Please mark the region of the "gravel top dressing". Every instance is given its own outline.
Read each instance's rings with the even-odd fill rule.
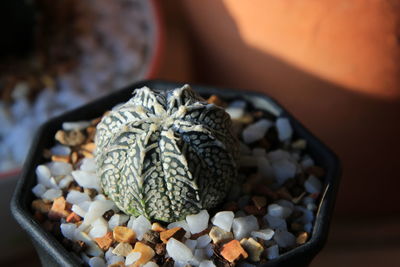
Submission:
[[[35,217],[46,230],[54,234],[67,249],[76,253],[90,266],[133,266],[138,267],[175,266],[179,267],[190,266],[210,267],[217,266],[251,266],[277,258],[282,254],[307,242],[311,235],[323,185],[321,181],[325,171],[314,163],[313,159],[307,154],[307,144],[305,140],[296,138],[288,119],[277,117],[264,111],[254,109],[251,104],[239,99],[228,102],[213,94],[209,99],[191,103],[208,110],[223,110],[230,115],[229,129],[237,143],[231,141],[229,134],[221,134],[224,129],[213,132],[214,126],[210,126],[208,136],[215,135],[211,150],[218,146],[226,148],[226,154],[217,154],[233,160],[238,155],[235,163],[225,160],[210,162],[211,166],[223,169],[221,164],[231,164],[231,178],[227,178],[221,173],[220,180],[232,179],[225,186],[217,188],[222,196],[227,189],[226,197],[218,201],[214,197],[216,193],[202,185],[203,177],[193,174],[193,187],[200,197],[188,198],[185,191],[176,191],[175,187],[185,188],[187,180],[181,179],[182,184],[176,183],[171,187],[167,182],[165,196],[172,189],[171,199],[192,203],[182,207],[183,216],[179,216],[181,210],[174,210],[173,216],[166,216],[165,210],[172,213],[161,201],[158,207],[164,212],[158,212],[154,206],[139,206],[124,213],[124,191],[97,167],[101,151],[96,151],[95,138],[97,144],[96,128],[104,130],[105,125],[99,126],[122,107],[120,106],[105,114],[103,118],[95,118],[91,121],[65,122],[55,136],[57,144],[43,152],[48,162],[36,168],[37,184],[32,190],[37,198],[32,203],[32,210]],[[196,113],[188,119],[179,121],[180,136],[166,135],[165,143],[172,138],[179,144],[179,138],[188,141],[183,137],[189,132],[201,136],[206,131],[190,124],[199,120]],[[105,162],[110,170],[118,165],[121,170],[126,162],[117,157],[101,158],[100,162]],[[146,200],[148,195],[154,198],[162,198],[163,189],[141,191],[137,198]],[[161,148],[151,159],[165,160],[168,151]],[[200,153],[195,165],[200,165],[212,156]],[[192,163],[182,158],[182,164],[194,171]],[[154,102],[148,106],[158,116],[161,109],[155,108]],[[155,144],[146,148],[135,143],[140,148],[148,152],[156,148]],[[128,132],[139,133],[139,129],[132,126]],[[157,97],[157,101],[173,101],[168,98]],[[109,150],[102,139],[102,151]],[[132,164],[131,173],[141,164]],[[230,150],[229,145],[234,143],[237,149]],[[190,105],[187,100],[179,105]],[[168,116],[179,112],[179,107]],[[119,145],[127,140],[121,138]],[[134,187],[130,182],[126,187]],[[219,117],[210,115],[214,120]],[[192,174],[186,174],[189,180]],[[156,129],[152,126],[146,130]],[[121,136],[127,137],[124,131]]]

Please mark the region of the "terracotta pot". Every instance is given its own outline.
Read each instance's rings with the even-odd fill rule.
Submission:
[[[397,203],[397,189],[400,185],[397,173],[400,164],[399,151],[400,121],[400,6],[398,1],[349,1],[345,0],[297,1],[266,1],[206,0],[202,1],[178,1],[184,10],[183,14],[192,32],[196,66],[199,72],[200,80],[226,86],[237,86],[265,92],[282,102],[311,129],[336,150],[343,161],[344,177],[338,204],[338,212],[344,215],[395,214],[400,212],[400,207]]]

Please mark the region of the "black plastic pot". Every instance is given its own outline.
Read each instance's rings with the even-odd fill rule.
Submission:
[[[37,134],[25,163],[21,177],[11,202],[11,210],[16,220],[28,234],[33,242],[44,266],[80,266],[84,263],[75,253],[67,251],[53,235],[45,231],[34,218],[30,208],[31,203],[34,199],[31,189],[36,184],[35,170],[36,166],[46,161],[42,155],[43,149],[54,145],[54,136],[57,130],[61,128],[62,122],[69,121],[89,120],[99,116],[117,104],[126,101],[131,97],[133,89],[147,86],[153,89],[165,90],[182,86],[184,84],[154,80],[156,81],[145,81],[137,83],[70,112],[64,114],[49,121],[42,126]],[[256,108],[263,109],[277,116],[283,116],[289,118],[296,135],[307,140],[309,152],[318,165],[322,166],[326,172],[324,179],[325,188],[316,218],[311,239],[306,243],[261,266],[307,266],[315,256],[323,247],[327,238],[338,188],[340,173],[339,161],[332,151],[308,131],[278,103],[265,95],[251,92],[228,89],[194,85],[193,88],[206,97],[212,94],[217,94],[227,99],[242,98],[252,103]]]

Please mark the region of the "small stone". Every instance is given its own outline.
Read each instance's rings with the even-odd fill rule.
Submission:
[[[200,236],[195,240],[197,240],[197,244],[196,248],[205,248],[211,241],[211,239],[209,235],[208,234]]]
[[[81,162],[80,170],[84,171],[91,172],[95,173],[96,171],[96,164],[94,159],[92,158],[83,158]]]
[[[156,222],[152,224],[151,230],[158,232],[162,232],[166,230],[167,229],[163,227],[160,223]]]
[[[127,227],[121,226],[116,226],[113,230],[113,238],[118,242],[132,243],[135,239],[136,237],[135,232],[131,229]]]
[[[160,233],[152,230],[150,230],[145,233],[142,240],[143,242],[144,243],[150,246],[154,249],[156,244],[160,242],[161,241],[160,237]]]
[[[234,217],[234,213],[231,211],[223,211],[215,214],[215,215],[211,220],[212,224],[222,229],[229,232],[231,229]]]
[[[73,177],[70,175],[68,175],[66,176],[60,180],[58,186],[60,187],[58,188],[64,189],[68,188],[70,185],[72,181],[73,183]]]
[[[182,241],[182,239],[184,236],[186,232],[183,228],[179,227],[177,227],[161,232],[160,235],[160,239],[165,243],[167,243],[170,238],[173,238],[177,240]]]
[[[66,219],[67,222],[72,223],[76,223],[80,221],[81,221],[81,217],[77,214],[75,212],[71,212]]]
[[[46,187],[43,185],[39,183],[37,185],[32,188],[32,193],[34,193],[34,194],[37,198],[41,198],[41,197],[46,191]]]
[[[267,215],[263,217],[263,218],[269,227],[275,230],[279,229],[280,230],[286,230],[287,228],[287,224],[285,220],[279,217],[272,216],[268,214]]]
[[[263,251],[264,251],[264,247],[259,243],[252,238],[245,238],[241,240],[240,243],[249,255],[249,259],[254,262],[258,262],[260,261],[260,257]]]
[[[108,213],[106,217],[106,215],[107,211],[103,216],[105,219],[109,218],[108,225],[109,223],[109,228],[112,230],[116,227],[121,225],[127,222],[129,218],[129,216],[120,214],[114,214],[108,217]],[[112,211],[111,209],[110,212],[114,213],[113,209]]]
[[[251,232],[259,229],[259,227],[257,219],[254,215],[244,216],[246,217],[235,218],[233,221],[232,227],[235,238],[236,239],[241,240],[242,238],[249,237]]]
[[[70,240],[74,240],[75,231],[77,227],[76,226],[75,224],[71,223],[62,223],[60,226],[60,228],[62,235]]]
[[[114,262],[108,265],[107,267],[126,267],[125,262],[123,261],[117,261],[119,262]]]
[[[262,229],[257,231],[253,231],[251,232],[251,236],[255,238],[259,238],[265,240],[271,240],[275,232],[271,229],[267,229],[269,228],[265,229]]]
[[[275,161],[272,162],[272,166],[274,173],[275,178],[278,184],[280,184],[280,185],[284,183],[289,179],[294,177],[296,173],[297,167],[295,163],[288,159],[287,160],[286,158]]]
[[[289,140],[292,138],[293,130],[288,119],[286,118],[278,118],[276,121],[276,126],[278,133],[279,140],[282,142],[288,140]]]
[[[33,209],[40,212],[40,213],[47,214],[50,210],[52,205],[51,204],[44,201],[40,199],[37,199],[31,202],[33,203],[31,204],[32,208]]]
[[[266,206],[267,202],[267,199],[265,197],[261,196],[254,196],[253,195],[252,200],[255,206],[259,209],[260,209]]]
[[[109,210],[114,206],[113,202],[109,200],[97,200],[92,202],[91,202],[89,208],[88,206],[88,210],[84,216],[84,219],[85,223],[90,224],[96,220],[97,219],[103,216],[104,213]],[[86,202],[82,202],[79,206],[84,203]],[[75,209],[74,212],[76,212]]]
[[[113,239],[113,233],[111,232],[109,232],[102,237],[98,238],[94,238],[94,239],[97,244],[103,251],[107,251],[111,246],[114,240]]]
[[[68,163],[70,162],[70,158],[69,155],[52,155],[51,158],[52,161],[55,162],[61,162]]]
[[[90,188],[95,189],[99,192],[101,192],[100,179],[95,173],[79,170],[76,170],[71,173],[76,182],[82,187],[86,188]]]
[[[82,130],[86,128],[91,125],[90,121],[79,121],[75,122],[64,122],[62,125],[63,130],[65,131],[78,130]]]
[[[115,214],[114,210],[111,209],[107,211],[103,214],[103,217],[104,219],[109,221],[109,226],[111,230],[113,230],[115,226],[119,226],[120,224],[119,225],[120,218],[119,214]],[[112,220],[114,221],[110,223],[110,221],[114,215],[117,217]],[[111,225],[114,223],[115,223],[115,225]],[[128,215],[127,217],[129,217]],[[116,221],[118,222],[115,222]]]
[[[92,238],[98,238],[103,236],[107,233],[108,229],[108,225],[104,218],[100,217],[99,218],[95,220],[92,224],[92,227],[89,232],[89,236]]]
[[[198,214],[190,215],[186,216],[186,221],[189,227],[191,234],[194,234],[199,233],[203,231],[208,227],[209,215],[207,211],[205,210],[201,210]]]
[[[223,258],[231,263],[232,263],[240,259],[245,259],[248,257],[248,253],[245,251],[238,240],[233,240],[229,242],[223,245],[223,246],[220,253]]]
[[[243,141],[247,144],[249,144],[259,140],[263,138],[265,135],[267,131],[273,124],[274,123],[270,121],[265,119],[262,119],[246,127],[242,132]]]
[[[71,190],[67,195],[66,200],[69,203],[74,204],[78,204],[85,201],[89,201],[91,200],[89,196],[86,194],[75,190]]]
[[[46,200],[53,201],[57,198],[61,197],[62,195],[62,191],[58,189],[56,189],[50,188],[52,189],[49,189],[42,195],[42,199]]]
[[[212,262],[214,261],[208,260],[203,260],[205,261],[201,261],[199,267],[216,267],[214,263]]]
[[[283,230],[278,230],[275,232],[274,239],[276,243],[277,243],[279,247],[286,248],[295,246],[296,242],[296,237],[291,233],[287,231]]]
[[[279,249],[278,245],[274,245],[265,249],[267,257],[268,260],[272,260],[278,257],[279,255]]]
[[[70,211],[66,210],[67,204],[63,196],[55,199],[50,210],[48,214],[49,218],[53,220],[59,220],[62,218],[67,218],[70,213]]]
[[[207,100],[208,103],[210,104],[214,104],[218,106],[224,107],[225,105],[223,101],[216,95],[211,95]]]
[[[290,216],[293,210],[288,207],[285,207],[275,203],[273,204],[268,205],[268,214],[272,216],[282,218],[284,219]]]
[[[299,234],[296,239],[296,243],[299,245],[301,245],[305,243],[306,243],[306,240],[307,242],[309,236],[307,232],[303,232]]]
[[[152,261],[151,261],[147,262],[147,263],[142,266],[144,267],[159,267],[158,264]]]
[[[153,249],[149,246],[141,242],[137,242],[136,241],[135,246],[132,252],[137,252],[141,255],[139,259],[134,263],[133,267],[137,267],[142,265],[146,263],[154,257],[155,253]]]
[[[185,237],[188,238],[191,236],[189,226],[187,222],[185,221],[187,220],[184,220],[180,221],[171,223],[166,227],[169,229],[171,229],[175,227],[179,227],[183,228],[186,232]]]
[[[307,141],[304,139],[299,139],[295,141],[291,144],[291,145],[293,149],[303,150],[306,149],[307,145]]]
[[[106,265],[104,261],[105,260],[99,257],[93,257],[91,258],[90,258],[88,263],[90,267],[106,267]]]
[[[167,251],[169,256],[173,258],[176,261],[181,261],[185,262],[190,260],[193,258],[193,254],[191,250],[183,243],[173,238],[170,238],[167,243],[166,248]]]
[[[127,255],[125,262],[125,265],[130,265],[137,262],[140,258],[141,257],[141,253],[139,252],[131,252],[131,253]]]
[[[139,216],[139,217],[134,220],[132,224],[132,228],[135,232],[136,233],[136,237],[139,241],[143,239],[144,234],[151,229],[151,224],[149,220],[145,217],[142,215]]]
[[[128,243],[119,243],[114,249],[112,252],[113,254],[126,257],[132,250],[132,246]]]
[[[233,233],[229,231],[229,232],[222,229],[216,226],[212,227],[210,232],[209,235],[212,240],[214,244],[222,243],[230,241],[233,239]]]
[[[59,142],[64,145],[71,146],[76,146],[80,145],[85,141],[85,137],[83,133],[79,130],[75,130],[67,131],[60,130],[56,132],[55,139]]]
[[[185,241],[185,245],[193,251],[191,252],[193,252],[197,245],[197,240],[188,239]]]
[[[166,252],[166,245],[163,243],[158,243],[157,245],[156,243],[155,249],[155,253],[158,255],[164,256]]]
[[[305,181],[304,185],[306,192],[310,193],[311,194],[317,194],[321,193],[322,188],[322,184],[320,180],[315,176],[314,175],[310,175],[306,181]]]
[[[71,164],[63,162],[50,162],[48,165],[49,168],[52,176],[63,176],[68,175],[72,172],[73,168]]]

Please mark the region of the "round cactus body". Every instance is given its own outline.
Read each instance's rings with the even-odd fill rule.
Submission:
[[[169,222],[180,220],[189,214],[194,214],[203,209],[215,207],[225,198],[237,176],[236,158],[237,152],[237,143],[231,131],[231,119],[224,109],[213,104],[208,104],[187,85],[180,88],[168,91],[153,91],[146,87],[135,90],[134,95],[129,101],[116,107],[105,116],[97,126],[96,143],[96,158],[97,168],[103,190],[124,213],[135,215],[142,214],[149,218]]]

